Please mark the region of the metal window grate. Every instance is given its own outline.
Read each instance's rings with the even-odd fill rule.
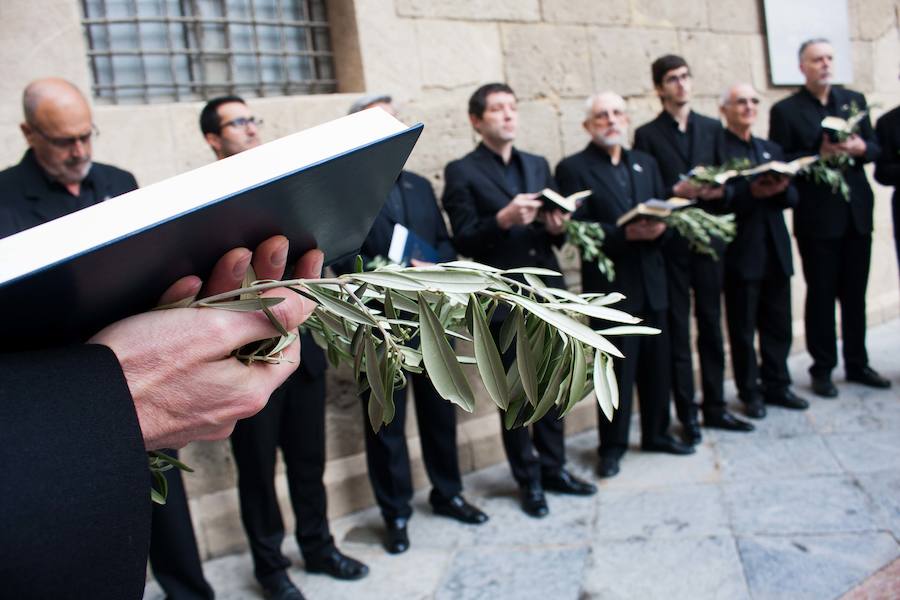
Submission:
[[[201,100],[224,94],[239,94],[248,97],[327,93],[337,90],[324,0],[81,0],[84,28],[93,80],[93,94],[98,101],[114,104]]]

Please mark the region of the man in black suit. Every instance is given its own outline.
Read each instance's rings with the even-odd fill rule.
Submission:
[[[487,515],[466,501],[462,494],[462,483],[458,457],[455,407],[438,394],[428,376],[411,373],[408,378],[413,388],[417,421],[424,465],[432,487],[429,500],[435,513],[469,524],[481,524],[488,520]],[[407,388],[395,390],[393,397],[395,412],[394,420],[375,432],[368,420],[366,394],[362,398],[363,417],[369,478],[387,528],[386,550],[393,554],[405,552],[409,547],[407,525],[412,513],[410,502],[414,493],[405,429]],[[431,185],[425,178],[409,171],[401,171],[359,252],[367,262],[379,256],[387,259],[396,225],[403,226],[432,247],[442,262],[456,260],[456,254]],[[395,115],[391,97],[383,94],[365,96],[354,103],[350,110],[351,114],[368,108],[377,107]],[[412,267],[430,264],[412,257]]]
[[[799,51],[800,69],[807,81],[802,89],[772,106],[770,117],[770,138],[782,147],[788,160],[814,154],[833,160],[841,158],[849,165],[840,168],[850,189],[849,202],[825,184],[820,184],[808,177],[798,177],[795,183],[800,201],[794,212],[794,228],[807,285],[805,316],[807,347],[814,361],[810,369],[813,392],[822,397],[835,397],[839,393],[831,379],[831,372],[837,365],[837,348],[835,328],[835,301],[840,300],[844,363],[847,380],[878,388],[887,388],[891,384],[870,367],[865,346],[866,318],[866,292],[871,254],[872,217],[874,196],[863,168],[863,164],[879,157],[880,149],[867,115],[860,123],[859,131],[842,142],[832,142],[822,129],[821,122],[826,116],[847,118],[853,109],[866,110],[866,99],[862,94],[831,85],[833,49],[826,39],[815,39],[803,43]]]
[[[690,337],[691,292],[693,289],[703,400],[704,425],[732,430],[741,426],[725,411],[724,392],[724,372],[725,360],[721,321],[722,260],[692,252],[683,237],[673,233],[664,251],[668,275],[669,301],[668,317],[672,359],[672,391],[677,415],[683,427],[685,443],[698,444],[702,438],[697,415]],[[695,166],[719,165],[722,128],[717,120],[698,114],[691,109],[692,77],[689,67],[681,56],[665,55],[654,62],[651,68],[654,86],[664,108],[654,120],[638,128],[635,133],[634,148],[649,154],[657,160],[665,188],[661,193],[666,197],[673,195],[712,203],[721,199],[723,189],[697,186],[680,178]],[[715,241],[717,253],[722,256],[723,246]]]
[[[264,409],[253,417],[237,422],[231,440],[238,476],[238,490],[242,521],[247,535],[254,564],[254,574],[269,598],[296,600],[303,596],[286,573],[291,564],[281,551],[285,531],[275,489],[276,452],[280,446],[284,460],[291,503],[296,519],[296,536],[308,573],[324,573],[339,579],[359,579],[367,575],[369,567],[343,554],[336,547],[327,521],[327,499],[323,479],[325,464],[325,379],[326,363],[324,354],[308,333],[301,336],[302,355],[300,367],[272,396]],[[200,126],[206,140],[219,160],[260,145],[259,122],[242,99],[236,96],[227,96],[210,100],[201,112]]]
[[[120,320],[94,335],[87,344],[29,352],[0,353],[0,458],[5,466],[4,485],[15,492],[0,496],[0,578],[3,596],[23,600],[76,597],[97,600],[141,599],[145,584],[151,514],[146,450],[180,447],[191,441],[227,438],[236,421],[262,409],[271,392],[297,367],[299,342],[284,351],[291,363],[244,365],[229,356],[234,348],[279,334],[260,314],[185,308],[177,311],[155,311]],[[281,278],[285,266],[273,264],[270,257],[286,252],[288,241],[280,235],[261,244],[253,255],[246,249],[233,249],[217,263],[206,283],[206,294],[216,294],[238,287],[251,257],[256,274],[267,279]],[[265,296],[285,298],[273,308],[280,323],[293,330],[313,311],[313,303],[283,289],[266,292]],[[191,275],[173,284],[159,302],[165,304],[196,295],[204,282]],[[310,277],[321,270],[323,255],[311,250],[297,262],[296,277]]]
[[[895,187],[892,199],[892,212],[895,243],[898,265],[900,265],[900,106],[899,106],[881,116],[876,125],[876,132],[881,148],[881,157],[877,159],[874,176],[880,184]]]
[[[782,212],[797,205],[797,193],[787,176],[766,173],[749,180],[742,178],[732,179],[728,185],[726,204],[735,215],[737,227],[736,239],[727,247],[725,258],[725,300],[733,368],[740,399],[744,402],[747,415],[753,418],[763,418],[766,413],[764,399],[771,403],[801,409],[808,408],[808,402],[796,396],[790,389],[791,379],[786,365],[792,338],[790,279],[793,269],[790,241]],[[722,153],[725,159],[745,159],[753,165],[783,159],[783,151],[776,144],[753,136],[751,131],[758,115],[759,95],[750,84],[735,84],[722,95],[719,108],[727,123]],[[758,330],[760,361],[758,364],[754,342]]]
[[[665,268],[661,249],[667,234],[666,224],[660,220],[638,219],[618,228],[616,219],[641,202],[663,196],[663,185],[655,159],[643,152],[626,150],[623,145],[627,139],[628,120],[624,99],[610,91],[589,97],[583,126],[592,139],[584,150],[561,161],[555,170],[561,193],[568,195],[588,188],[593,192],[576,212],[573,218],[600,223],[606,234],[602,249],[615,264],[615,280],[609,281],[592,262],[582,261],[582,285],[586,292],[620,292],[626,295],[619,308],[643,319],[643,324],[661,329],[660,335],[623,337],[616,341],[625,358],[614,363],[619,391],[619,406],[610,422],[598,407],[598,424],[600,436],[598,474],[602,477],[613,477],[619,470],[619,461],[627,450],[634,384],[639,388],[643,449],[678,454],[692,454],[695,448],[669,437],[669,341],[666,313],[668,298]],[[592,321],[592,328],[603,328],[603,322]]]
[[[0,238],[7,236],[136,189],[137,182],[131,173],[112,166],[92,161],[92,139],[97,132],[88,103],[79,90],[67,80],[48,78],[33,82],[26,87],[23,96],[24,121],[20,127],[29,147],[20,163],[0,173]],[[166,506],[153,505],[150,561],[157,581],[171,600],[212,599],[213,591],[204,578],[181,472],[175,468],[165,473],[169,486]],[[174,450],[166,449],[167,453],[177,455]]]
[[[516,96],[510,87],[500,82],[481,86],[469,99],[469,118],[474,129],[481,135],[482,141],[474,151],[446,166],[442,204],[449,215],[457,251],[476,260],[500,268],[535,266],[560,270],[552,247],[561,245],[565,240],[563,216],[558,210],[544,212],[542,221],[538,219],[542,203],[536,198],[541,189],[555,187],[546,158],[516,150],[514,143],[518,125]],[[596,487],[573,476],[565,467],[564,426],[554,409],[533,425],[532,435],[527,428],[503,429],[503,443],[513,476],[520,487],[523,510],[532,517],[544,517],[548,512],[544,490],[587,496],[596,492]],[[496,338],[506,313],[499,310],[493,314],[491,326]],[[548,284],[554,287],[565,287],[561,278],[549,278]],[[515,359],[512,351],[503,356],[507,367]]]

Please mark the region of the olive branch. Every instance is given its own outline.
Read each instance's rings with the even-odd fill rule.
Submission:
[[[253,281],[239,289],[198,300],[189,299],[173,305],[241,311],[262,311],[281,335],[236,349],[233,355],[244,363],[284,361],[283,352],[298,336],[285,328],[270,310],[284,299],[260,296],[269,289],[286,288],[316,303],[316,308],[304,324],[333,364],[351,364],[360,394],[368,393],[368,418],[375,431],[394,418],[393,390],[406,385],[406,373],[426,373],[440,396],[472,413],[476,399],[465,372],[473,365],[493,403],[503,412],[506,428],[531,425],[555,407],[560,419],[594,390],[603,414],[610,420],[618,406],[618,389],[611,359],[624,357],[607,336],[658,334],[659,329],[638,325],[640,319],[610,306],[625,297],[620,294],[577,294],[545,285],[541,277],[561,275],[553,270],[530,267],[503,270],[473,262],[457,261],[426,267],[403,267],[388,265],[362,273],[362,259],[357,259],[357,272],[329,278]],[[156,452],[149,459],[158,484],[164,470],[185,466]],[[475,356],[458,355],[448,337],[472,342]],[[495,339],[491,329],[492,316],[499,308],[508,312]],[[610,322],[614,325],[596,331],[583,322],[587,318]],[[515,360],[505,369],[501,356],[515,344]],[[155,502],[165,499],[165,485],[151,493]]]
[[[718,255],[712,244],[712,239],[717,238],[728,244],[736,237],[736,226],[733,214],[719,215],[711,214],[697,207],[690,207],[674,211],[663,219],[666,224],[676,230],[680,235],[686,239],[692,251],[718,259]]]

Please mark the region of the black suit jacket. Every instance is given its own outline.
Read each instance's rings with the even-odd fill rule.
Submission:
[[[437,250],[441,262],[456,260],[456,252],[451,241],[433,189],[427,179],[409,171],[403,171],[395,184],[402,198],[402,211],[398,214],[387,202],[382,208],[375,220],[361,248],[361,254],[367,262],[376,256],[387,257],[389,251],[394,225],[399,223],[412,231]]]
[[[666,234],[654,241],[626,241],[623,228],[616,227],[616,219],[642,201],[662,197],[664,190],[658,167],[652,156],[639,151],[623,151],[622,159],[631,174],[632,198],[626,197],[615,179],[613,168],[604,151],[591,143],[582,151],[561,161],[556,170],[556,177],[562,193],[567,195],[589,188],[594,193],[586,199],[572,218],[600,223],[606,234],[603,250],[615,265],[615,279],[611,283],[598,270],[595,263],[582,262],[582,284],[585,291],[611,292],[618,291],[627,296],[621,303],[621,309],[628,311],[640,311],[646,306],[655,311],[668,309],[668,299],[665,266],[660,248],[665,241]]]
[[[441,203],[449,216],[456,248],[460,253],[485,264],[500,268],[536,266],[559,271],[559,265],[551,246],[563,244],[565,236],[551,236],[540,222],[526,226],[514,226],[505,231],[497,223],[495,215],[515,197],[507,184],[500,168],[490,150],[481,143],[475,150],[462,158],[451,162],[445,167],[445,187]],[[521,157],[526,192],[538,192],[547,187],[556,188],[546,158],[519,151]],[[555,287],[565,287],[562,278],[548,278],[548,284]]]
[[[0,461],[5,468],[0,487],[0,597],[23,600],[53,598],[140,599],[144,588],[151,521],[150,481],[142,436],[127,384],[113,352],[103,346],[87,345],[58,350],[0,355]]]
[[[682,153],[676,141],[672,116],[663,110],[655,119],[637,128],[635,132],[634,149],[650,154],[657,162],[665,188],[664,197],[673,195],[672,188],[678,183],[680,176],[687,173],[691,168],[701,165],[705,166],[722,164],[721,152],[723,128],[719,121],[690,111],[689,122],[691,140],[689,156]]]
[[[794,232],[797,237],[832,239],[842,237],[851,228],[858,234],[869,235],[872,229],[873,194],[862,165],[876,159],[881,153],[868,116],[860,123],[860,135],[867,143],[864,157],[854,159],[855,164],[845,170],[844,175],[851,191],[849,205],[839,193],[833,193],[827,185],[817,184],[804,175],[794,181],[799,194],[799,203],[794,212]],[[822,139],[821,120],[826,113],[820,102],[803,87],[796,93],[776,103],[771,109],[769,138],[782,147],[787,160],[818,153]],[[839,87],[831,87],[828,104],[842,118],[848,117],[852,102],[862,109],[867,106],[865,97],[860,93]]]
[[[137,189],[137,182],[131,173],[112,166],[100,163],[93,163],[86,180],[93,190],[93,202],[81,202],[64,191],[60,185],[49,180],[36,162],[32,150],[28,150],[18,164],[0,172],[0,238],[28,229],[90,205]]]
[[[881,156],[877,159],[874,176],[876,180],[883,185],[895,187],[894,202],[900,200],[900,105],[881,116],[876,125],[877,138],[881,147]]]
[[[767,198],[754,198],[750,191],[750,182],[742,177],[729,181],[726,205],[730,211],[734,212],[737,225],[737,236],[726,248],[725,265],[728,270],[746,280],[760,280],[765,274],[766,265],[764,261],[767,235],[771,237],[777,260],[783,274],[788,277],[793,274],[792,254],[790,240],[783,216],[783,209],[796,207],[798,200],[796,190],[792,184],[783,193]],[[761,162],[784,159],[784,155],[778,144],[751,136],[751,141]]]

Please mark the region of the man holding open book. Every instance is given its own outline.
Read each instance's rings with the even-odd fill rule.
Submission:
[[[562,193],[569,194],[586,189],[594,191],[576,212],[575,218],[600,223],[605,232],[604,251],[615,264],[615,279],[611,282],[590,262],[582,260],[582,281],[584,292],[619,292],[625,295],[620,308],[643,319],[643,324],[661,329],[660,335],[617,338],[616,343],[626,358],[614,363],[619,391],[619,407],[610,421],[598,408],[599,446],[598,475],[609,478],[618,473],[620,460],[627,450],[634,384],[638,387],[640,398],[642,445],[644,450],[681,454],[693,454],[694,448],[669,436],[669,341],[666,312],[669,305],[662,245],[671,234],[661,219],[639,217],[620,227],[616,223],[619,218],[641,202],[663,196],[665,192],[656,160],[643,152],[626,150],[623,145],[627,139],[628,120],[624,99],[610,91],[589,97],[583,126],[592,139],[584,150],[563,160],[557,167],[556,176]]]
[[[556,187],[545,158],[520,151],[514,147],[518,124],[517,101],[512,88],[500,82],[481,86],[470,98],[468,110],[472,126],[483,140],[474,151],[446,166],[443,205],[450,218],[456,247],[459,252],[480,262],[500,268],[531,266],[543,267],[558,271],[559,265],[551,247],[562,245],[565,240],[564,214],[559,210],[540,211],[544,203],[537,198],[541,189]],[[503,443],[513,475],[519,486],[523,511],[534,517],[542,517],[549,513],[544,490],[580,495],[594,495],[596,487],[575,477],[565,467],[564,426],[554,408],[533,425],[533,434],[525,427],[502,429]],[[491,327],[496,337],[507,313],[496,310],[492,318]],[[506,369],[516,358],[511,350],[503,356]],[[547,281],[553,287],[565,287],[561,279]]]
[[[807,285],[805,316],[807,348],[813,359],[810,371],[813,393],[823,397],[837,397],[838,391],[831,378],[831,372],[837,365],[835,302],[840,301],[844,364],[847,380],[878,388],[889,388],[891,383],[870,367],[865,344],[866,322],[866,293],[871,255],[874,196],[862,165],[878,158],[880,150],[867,114],[859,121],[857,130],[832,140],[821,124],[826,117],[851,118],[868,109],[863,94],[832,85],[833,48],[826,39],[813,39],[802,43],[799,52],[799,67],[805,78],[805,85],[798,92],[773,105],[770,115],[770,138],[782,147],[788,160],[801,156],[817,154],[842,170],[849,189],[849,198],[844,198],[828,185],[807,177],[796,179],[799,201],[794,213],[794,228]]]
[[[725,359],[721,321],[722,260],[693,252],[683,237],[674,235],[665,250],[669,291],[669,323],[672,352],[672,392],[677,415],[682,425],[684,441],[695,445],[701,441],[695,392],[690,332],[691,294],[693,290],[694,312],[697,324],[697,342],[700,365],[704,416],[721,413],[725,410],[724,393],[724,373]],[[634,148],[650,154],[658,163],[667,195],[706,201],[718,201],[723,193],[721,187],[696,185],[683,178],[693,167],[719,165],[722,128],[718,121],[692,111],[692,74],[686,61],[680,56],[666,54],[653,62],[651,69],[654,86],[663,108],[654,120],[635,130]],[[718,241],[716,252],[721,256],[723,248]],[[715,425],[731,428],[729,422]]]
[[[790,278],[794,272],[790,241],[782,212],[797,205],[797,193],[788,175],[768,172],[747,178],[737,177],[728,183],[727,206],[734,212],[737,225],[737,236],[725,251],[725,297],[732,361],[736,384],[747,415],[753,418],[763,418],[766,413],[765,403],[796,409],[806,409],[809,403],[789,390],[791,381],[787,363],[792,337]],[[751,131],[758,115],[759,95],[750,84],[735,84],[722,95],[719,108],[727,123],[723,147],[724,159],[743,159],[754,165],[783,159],[783,152],[777,144],[754,137]],[[759,364],[755,348],[757,330],[759,334]]]

